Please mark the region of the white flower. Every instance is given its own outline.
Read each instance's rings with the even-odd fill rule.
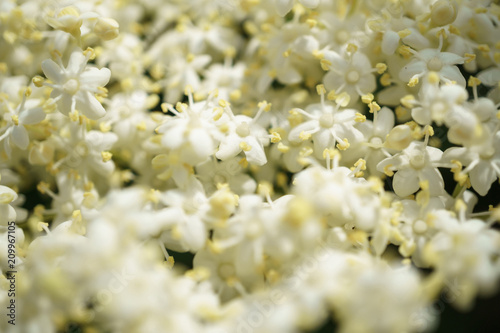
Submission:
[[[234,115],[229,106],[225,104],[224,109],[229,116],[229,119],[226,124],[228,128],[226,136],[222,139],[218,150],[215,155],[218,159],[226,160],[235,156],[243,151],[248,162],[258,165],[263,165],[267,163],[267,159],[264,150],[264,145],[269,145],[269,135],[265,129],[256,121],[265,109],[270,108],[270,105],[265,102],[261,102],[259,110],[254,118],[243,115]]]
[[[298,143],[312,137],[314,144],[314,151],[318,157],[322,157],[323,151],[334,147],[338,144],[341,149],[347,149],[351,143],[361,141],[363,137],[362,133],[354,127],[357,112],[353,109],[340,109],[340,104],[334,106],[329,103],[324,102],[320,104],[313,104],[308,106],[305,111],[297,108],[293,110],[305,116],[310,119],[290,130],[287,138],[292,142]]]
[[[274,0],[274,4],[277,12],[280,16],[285,16],[293,7],[295,1],[293,0]],[[304,6],[308,8],[315,8],[319,5],[320,1],[321,0],[299,0],[300,3]]]
[[[335,90],[336,95],[345,92],[351,97],[351,104],[358,100],[360,96],[365,95],[374,91],[376,87],[376,82],[374,74],[374,70],[368,57],[360,51],[355,52],[350,58],[346,53],[344,57],[334,52],[325,52],[325,60],[330,62],[326,67],[330,70],[324,77],[323,81],[327,90]]]
[[[411,86],[416,85],[419,81],[419,79],[427,75],[431,72],[434,72],[438,74],[440,80],[445,83],[449,83],[453,82],[465,88],[465,79],[456,65],[464,63],[464,58],[453,53],[447,52],[441,52],[441,46],[437,49],[424,49],[417,52],[413,50],[414,59],[408,64],[403,67],[399,74],[399,78],[405,82],[409,82]]]
[[[493,182],[500,177],[500,132],[497,132],[491,141],[479,146],[463,147],[453,147],[446,150],[442,157],[443,161],[449,162],[458,161],[467,168],[458,171],[461,175],[469,174],[471,185],[481,196],[485,196],[488,192]]]
[[[39,106],[40,101],[35,99],[31,100],[26,99],[31,92],[31,88],[27,88],[26,92],[24,93],[21,101],[18,106],[14,109],[8,100],[4,100],[0,102],[0,106],[4,108],[6,112],[3,115],[3,119],[8,124],[4,127],[0,128],[0,142],[4,139],[4,149],[9,157],[11,154],[11,142],[21,149],[26,150],[29,144],[29,135],[25,125],[31,125],[40,123],[45,117],[45,113],[42,107]]]
[[[103,94],[102,87],[108,83],[111,74],[110,70],[106,68],[98,69],[94,67],[88,67],[87,64],[91,56],[91,51],[85,54],[76,49],[70,56],[67,67],[64,67],[60,58],[57,58],[58,64],[50,59],[42,61],[42,69],[47,78],[53,82],[44,84],[53,88],[51,96],[57,103],[59,111],[65,115],[67,115],[76,109],[84,115],[91,119],[99,119],[105,115],[105,110],[94,94]]]
[[[437,167],[438,163],[441,159],[443,152],[439,149],[427,146],[422,142],[412,141],[410,145],[401,152],[391,157],[385,159],[378,164],[377,168],[380,172],[384,172],[389,175],[394,175],[393,182],[393,187],[396,194],[401,197],[406,197],[416,192],[420,187],[421,182],[428,181],[430,195],[434,196],[442,194],[444,190],[444,181]]]
[[[193,103],[191,93],[189,93],[190,99],[190,105],[178,104],[178,110],[171,107],[167,108],[170,112],[174,113],[174,117],[167,118],[165,122],[156,129],[157,133],[163,134],[162,141],[163,146],[172,150],[180,150],[183,156],[183,160],[188,161],[192,166],[204,161],[215,152],[215,149],[222,136],[218,129],[215,125],[213,107],[210,100]]]

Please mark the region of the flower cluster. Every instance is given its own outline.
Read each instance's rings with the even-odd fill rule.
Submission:
[[[500,7],[493,1],[449,0],[361,1],[337,0],[248,0],[130,1],[14,0],[0,3],[0,257],[0,307],[8,305],[7,225],[15,221],[17,326],[0,321],[0,332],[99,332],[295,332],[316,330],[329,318],[334,318],[341,332],[421,332],[434,330],[440,318],[430,308],[442,292],[454,293],[453,307],[471,310],[477,297],[496,294],[500,275],[499,191],[500,161]]]

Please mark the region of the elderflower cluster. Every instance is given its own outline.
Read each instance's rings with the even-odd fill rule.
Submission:
[[[431,309],[441,294],[452,294],[451,307],[470,311],[479,297],[496,295],[500,279],[499,187],[500,167],[500,5],[492,0],[364,0],[186,0],[6,0],[0,2],[0,306],[5,309],[12,303],[11,282],[15,274],[15,316],[0,320],[0,331],[9,333],[92,332],[128,333],[143,332],[314,332],[333,319],[340,332],[433,332],[439,324],[439,314]],[[15,221],[15,256],[7,251]]]

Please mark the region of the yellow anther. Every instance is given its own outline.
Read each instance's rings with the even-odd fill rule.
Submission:
[[[418,77],[414,77],[409,81],[408,85],[409,87],[413,87],[417,85],[419,82],[419,81]]]
[[[447,37],[447,35],[445,30],[444,29],[440,29],[436,34],[436,37],[439,38],[442,36],[445,40]]]
[[[457,35],[460,35],[461,34],[459,29],[456,27],[452,25],[449,25],[448,29],[450,33]]]
[[[230,105],[229,102],[223,99],[219,99],[219,106],[223,107],[224,108]]]
[[[74,122],[78,122],[80,118],[79,115],[78,111],[77,110],[73,110],[75,111],[71,112],[68,114],[71,121]]]
[[[432,136],[430,137],[434,136],[435,133],[433,127],[429,125],[425,127],[424,134],[427,135]]]
[[[354,167],[359,168],[359,170],[366,170],[366,162],[365,160],[360,158],[359,160],[358,158],[358,161],[354,163]]]
[[[242,141],[239,145],[240,149],[241,149],[246,152],[250,151],[252,148],[252,146],[247,144],[246,142]]]
[[[37,76],[33,77],[32,81],[35,86],[39,88],[43,86],[44,80],[45,79],[40,76]]]
[[[374,95],[370,93],[362,96],[361,95],[361,99],[363,103],[367,104],[371,103],[374,99]]]
[[[323,53],[318,50],[314,50],[313,49],[312,54],[316,59],[320,60],[324,59],[324,53]]]
[[[12,121],[14,124],[14,125],[18,126],[19,124],[19,119],[18,115],[12,115],[11,117]]]
[[[338,142],[336,146],[339,150],[345,151],[346,150],[350,147],[350,144],[347,138],[342,139],[344,140]]]
[[[357,122],[361,123],[366,121],[366,116],[358,112],[359,113],[356,113],[354,121]]]
[[[457,212],[463,211],[467,210],[467,206],[463,200],[461,199],[457,199],[455,202],[455,203],[454,207]]]
[[[391,77],[389,73],[384,73],[380,78],[380,83],[385,87],[390,86],[392,83]]]
[[[96,56],[95,50],[93,48],[89,47],[87,47],[87,49],[83,51],[83,53],[87,58],[88,56],[89,60],[94,60]]]
[[[368,104],[370,114],[371,113],[375,113],[373,112],[378,111],[382,108],[378,105],[378,103],[374,101]]]
[[[321,68],[325,71],[331,70],[330,69],[332,65],[332,62],[326,59],[321,59],[320,62]]]
[[[195,59],[195,55],[191,53],[188,53],[186,57],[187,62],[190,63]]]
[[[136,129],[140,131],[145,131],[147,128],[145,121],[142,121],[136,125]]]
[[[214,121],[218,121],[222,116],[224,114],[224,110],[222,108],[218,107],[217,107],[215,108],[214,109],[214,114],[213,119]]]
[[[311,134],[304,131],[302,131],[301,133],[300,131],[299,138],[304,141],[309,139],[311,138]]]
[[[237,89],[235,90],[234,90],[230,93],[229,98],[230,96],[230,100],[235,101],[239,100],[241,98],[242,94],[241,90]]]
[[[258,103],[258,107],[263,109],[265,112],[269,112],[271,110],[272,104],[273,103],[268,103],[268,102],[264,100],[265,101],[262,101]]]
[[[406,59],[410,58],[412,54],[411,52],[411,48],[410,47],[405,45],[400,45],[397,50],[399,54],[403,56]]]
[[[242,158],[242,159],[238,161],[238,164],[243,168],[247,168],[249,163],[248,162],[246,158]]]
[[[486,53],[490,52],[490,48],[489,45],[485,44],[481,44],[477,46],[478,50],[479,50]]]
[[[271,142],[273,143],[277,143],[281,141],[281,137],[279,133],[275,131],[272,131],[270,132],[271,136]]]
[[[470,76],[468,82],[468,86],[471,87],[477,86],[481,84],[481,83],[480,79],[477,78],[473,76]]]
[[[268,76],[274,79],[275,78],[277,77],[277,70],[275,69],[271,69],[273,70],[268,71]]]
[[[346,48],[347,52],[351,53],[352,54],[356,52],[357,52],[358,48],[358,46],[352,43],[349,43]]]
[[[299,153],[300,156],[303,157],[307,157],[311,155],[314,151],[312,147],[302,147]]]
[[[475,54],[465,53],[464,55],[465,59],[465,63],[469,63],[474,60],[476,59],[476,55]]]
[[[340,93],[342,94],[336,96],[335,101],[336,103],[342,107],[346,107],[350,102],[350,95],[345,92]]]
[[[235,47],[233,46],[228,46],[224,51],[224,56],[227,57],[231,58],[231,59],[235,57],[237,53],[237,51]]]
[[[45,194],[47,190],[48,191],[50,187],[48,183],[42,181],[37,185],[37,189],[41,194]]]
[[[307,19],[306,21],[306,25],[307,23],[310,28],[311,28],[315,27],[318,23],[317,20],[313,19]]]
[[[390,169],[394,166],[391,164],[386,165],[383,169],[384,171],[384,172],[388,177],[392,177],[394,174],[394,172]]]
[[[271,195],[275,192],[271,183],[267,181],[260,181],[257,188],[257,193],[263,196]]]
[[[335,90],[331,90],[327,95],[327,99],[333,101],[331,100],[335,100],[336,96],[336,94]]]
[[[405,29],[400,31],[399,30],[398,34],[401,39],[406,37],[410,35],[412,33],[411,30],[407,29]]]
[[[159,203],[160,197],[161,196],[160,191],[154,189],[150,189],[150,190],[146,195],[146,200],[150,201],[156,204]]]
[[[322,154],[323,158],[325,159],[330,158],[328,159],[332,159],[340,153],[336,150],[332,148],[325,148]]]
[[[284,51],[282,55],[284,56],[282,57],[288,58],[290,56],[291,52],[291,50],[289,49],[285,51]]]
[[[438,73],[433,71],[430,71],[427,76],[427,81],[432,84],[438,84],[440,81],[440,77]]]
[[[384,63],[377,63],[375,67],[377,69],[377,73],[379,74],[383,74],[387,69],[387,65]]]
[[[37,229],[40,233],[41,232],[45,230],[49,230],[48,229],[49,224],[45,222],[38,222],[37,225]]]
[[[412,95],[407,95],[402,98],[401,99],[400,101],[403,106],[410,109],[414,106],[416,101],[414,96]]]
[[[500,52],[495,52],[493,56],[493,59],[497,64],[500,63]]]
[[[193,85],[186,85],[184,89],[184,95],[188,95],[193,94],[194,90],[192,86]]]
[[[286,145],[281,142],[279,142],[278,145],[277,149],[282,153],[287,153],[290,149],[290,147]]]
[[[318,84],[316,87],[317,94],[320,95],[326,94],[326,90],[324,84]]]
[[[107,162],[111,160],[112,158],[112,153],[111,153],[108,151],[102,151],[101,154],[102,160],[103,162]]]

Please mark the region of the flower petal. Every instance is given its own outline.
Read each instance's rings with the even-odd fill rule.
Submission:
[[[28,133],[26,129],[23,125],[19,125],[13,127],[11,135],[12,137],[12,142],[21,149],[24,150],[28,147],[29,143],[29,137]]]
[[[41,66],[44,73],[46,77],[50,80],[55,83],[58,83],[62,81],[63,75],[63,71],[54,61],[50,59],[47,59],[42,62]]]
[[[402,197],[406,197],[416,192],[420,188],[418,179],[417,174],[413,169],[409,168],[405,168],[400,170],[396,172],[393,178],[393,187],[394,191],[398,196]]]

